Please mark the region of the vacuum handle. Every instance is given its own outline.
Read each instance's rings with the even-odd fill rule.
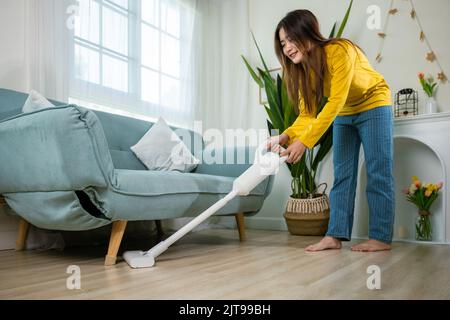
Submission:
[[[260,161],[264,156],[263,151],[273,152],[268,150],[266,143],[261,143],[257,148],[255,152],[255,162],[260,162]],[[280,156],[279,161],[280,164],[286,161],[288,157],[289,156],[284,156],[282,157],[278,154]],[[280,145],[281,152],[280,153],[286,150],[285,148],[284,148]]]

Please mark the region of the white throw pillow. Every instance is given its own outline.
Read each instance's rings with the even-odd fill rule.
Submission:
[[[172,171],[189,172],[193,170],[197,167],[199,160],[195,158],[183,142],[178,136],[167,124],[161,116],[157,121],[139,141],[138,143],[131,147],[131,149],[137,157],[149,170],[168,171]]]
[[[38,92],[34,90],[31,90],[29,95],[28,98],[23,106],[22,111],[22,112],[27,113],[32,112],[43,109],[48,108],[54,107],[54,105]]]

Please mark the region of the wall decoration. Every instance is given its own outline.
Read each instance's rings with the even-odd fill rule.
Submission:
[[[410,16],[417,24],[420,31],[419,36],[419,40],[425,43],[429,50],[425,58],[427,60],[432,63],[436,63],[440,71],[437,75],[437,79],[438,79],[443,83],[447,83],[448,79],[438,59],[437,55],[433,49],[424,31],[417,11],[414,6],[413,0],[405,0],[410,3],[411,7]],[[382,53],[384,45],[385,38],[389,36],[389,33],[387,32],[389,23],[390,17],[396,15],[399,11],[394,5],[395,0],[391,0],[389,8],[385,19],[385,23],[382,31],[377,34],[380,39],[380,44],[375,59],[377,63],[381,62],[383,58],[383,54]]]

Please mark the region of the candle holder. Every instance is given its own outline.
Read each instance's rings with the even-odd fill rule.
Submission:
[[[404,117],[418,115],[418,92],[410,88],[406,88],[397,92],[395,102],[395,111],[394,113],[395,117]]]

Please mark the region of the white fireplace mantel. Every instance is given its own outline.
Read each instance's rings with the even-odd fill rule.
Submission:
[[[423,123],[444,122],[450,122],[450,112],[439,112],[441,113],[427,114],[423,114],[414,116],[400,117],[394,119],[394,122],[396,127],[415,123]]]

